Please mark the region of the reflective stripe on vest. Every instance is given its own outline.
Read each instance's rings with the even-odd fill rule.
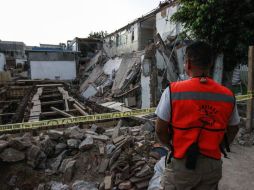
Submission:
[[[172,139],[174,150],[174,158],[184,158],[187,148],[194,142],[195,142],[200,131],[202,129],[199,141],[200,152],[204,155],[217,159],[221,159],[221,154],[219,146],[223,138],[228,122],[233,110],[235,100],[233,94],[227,89],[214,82],[213,80],[209,79],[207,84],[202,84],[196,79],[190,79],[192,80],[172,83],[170,85],[171,92],[172,112],[171,124],[173,127],[173,139]]]
[[[173,92],[171,96],[172,100],[205,100],[216,101],[225,102],[234,103],[234,97],[225,94],[221,94],[206,92],[175,92],[174,94]]]

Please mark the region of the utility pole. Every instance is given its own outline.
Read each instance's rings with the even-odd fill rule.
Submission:
[[[249,48],[248,57],[248,93],[254,94],[254,46],[250,46]],[[252,131],[253,127],[253,121],[254,103],[253,98],[252,98],[247,101],[247,114],[246,127],[248,132],[250,133]]]

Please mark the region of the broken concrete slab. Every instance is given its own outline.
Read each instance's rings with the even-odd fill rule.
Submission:
[[[66,150],[63,152],[55,158],[53,159],[51,165],[50,163],[50,167],[51,167],[53,171],[58,171],[58,167],[59,168],[61,164],[63,159],[65,158],[67,151]]]
[[[72,190],[98,190],[97,185],[93,182],[88,182],[81,180],[77,180],[73,183],[72,188]]]
[[[125,140],[125,136],[124,135],[120,135],[122,136],[119,136],[115,138],[113,138],[113,143],[116,144],[120,143],[121,141]]]
[[[112,144],[107,144],[106,147],[106,151],[108,155],[113,154],[111,153],[115,150],[116,146]]]
[[[52,181],[50,184],[50,190],[70,190],[69,186],[64,184],[60,182]]]
[[[50,138],[50,139],[55,140],[57,140],[63,137],[64,133],[63,131],[53,130],[49,130],[47,133]]]
[[[121,183],[118,185],[118,188],[121,190],[128,190],[132,188],[132,183],[129,181],[125,181]]]
[[[54,155],[55,147],[55,143],[53,143],[48,135],[45,135],[43,141],[42,139],[39,143],[41,149],[47,156],[51,156]]]
[[[144,127],[140,128],[144,131],[154,132],[155,128],[154,124],[152,122],[148,121],[142,126]]]
[[[107,142],[109,139],[109,137],[105,135],[89,135],[95,140],[99,140],[100,141]]]
[[[109,159],[105,158],[103,158],[100,164],[99,169],[99,173],[105,173],[106,170],[109,164]]]
[[[9,142],[4,140],[0,140],[0,152],[6,148],[8,146]]]
[[[92,148],[94,144],[93,138],[91,136],[87,136],[85,140],[80,143],[79,148],[82,152],[83,151],[88,150]]]
[[[117,138],[120,134],[120,127],[122,126],[123,122],[124,121],[120,120],[119,121],[117,125],[114,129],[112,136],[112,139]]]
[[[153,170],[149,167],[151,166],[145,165],[140,172],[136,173],[136,175],[134,176],[139,177],[143,177],[149,175],[153,173]]]
[[[59,171],[63,173],[64,179],[64,180],[69,182],[70,180],[71,182],[74,172],[75,168],[76,160],[74,160],[71,158],[69,159],[65,159],[63,160],[61,165],[59,169]]]
[[[9,143],[9,146],[17,150],[23,150],[31,146],[32,144],[30,139],[29,138],[21,137],[17,137],[12,139],[11,139]]]
[[[28,149],[26,153],[27,157],[27,164],[33,167],[34,168],[39,167],[37,166],[42,166],[43,169],[45,166],[46,156],[44,152],[42,151],[41,150],[38,146],[32,145],[34,146],[32,146]]]
[[[104,155],[105,153],[105,147],[104,143],[100,142],[99,141],[98,146],[100,155]]]
[[[134,184],[140,182],[145,181],[151,179],[152,175],[153,174],[143,177],[135,177],[135,176],[130,178],[129,180]]]
[[[55,154],[57,155],[61,153],[62,151],[66,149],[67,145],[68,144],[62,143],[58,143],[55,147]]]
[[[69,138],[77,139],[82,140],[85,136],[83,132],[78,126],[73,126],[75,127],[71,127],[67,129],[64,131],[64,135],[68,137]]]
[[[144,181],[137,183],[135,183],[135,188],[136,186],[137,190],[142,189],[144,189],[148,187],[149,185],[149,180],[145,181]]]
[[[104,185],[105,190],[111,190],[112,188],[112,176],[106,176],[104,179],[104,184],[105,186]]]
[[[25,159],[25,154],[22,152],[12,148],[8,148],[6,149],[0,154],[0,158],[5,162],[14,162],[21,161]]]
[[[68,139],[67,142],[68,147],[71,148],[76,149],[74,148],[79,148],[79,146],[81,142],[80,140],[74,139]]]

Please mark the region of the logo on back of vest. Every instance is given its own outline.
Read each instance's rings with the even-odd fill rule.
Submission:
[[[199,119],[204,125],[206,125],[213,126],[213,125],[215,122],[216,115],[218,112],[218,110],[212,106],[210,105],[201,105],[199,108],[200,115],[201,115]]]

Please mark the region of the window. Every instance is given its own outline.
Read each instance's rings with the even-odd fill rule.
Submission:
[[[119,35],[117,33],[116,38],[116,45],[118,48],[119,44]]]

